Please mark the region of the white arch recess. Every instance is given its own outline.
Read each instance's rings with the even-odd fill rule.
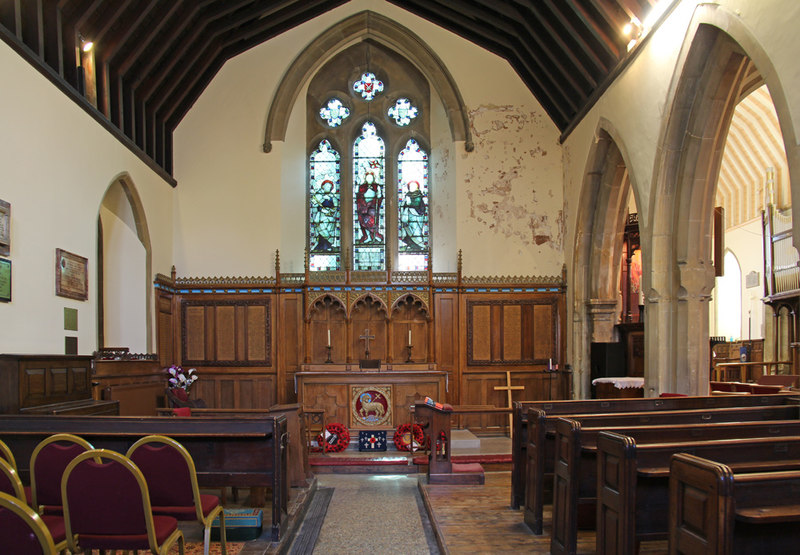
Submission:
[[[575,378],[574,391],[577,398],[589,397],[590,388],[590,346],[592,342],[612,342],[619,308],[618,304],[623,238],[627,206],[628,191],[632,188],[638,207],[638,193],[633,176],[629,174],[626,152],[618,132],[608,120],[601,119],[596,130],[595,138],[588,160],[578,208],[572,278],[573,303],[572,360],[583,373]]]
[[[322,33],[305,48],[292,62],[281,80],[268,111],[263,148],[264,153],[272,152],[272,141],[284,141],[288,127],[292,106],[306,83],[332,55],[356,43],[369,40],[382,44],[406,57],[428,80],[441,99],[450,124],[451,135],[454,141],[464,141],[466,151],[471,152],[474,148],[468,118],[468,113],[457,85],[441,59],[435,53],[421,38],[406,28],[380,14],[364,10],[340,22]]]
[[[652,216],[652,248],[643,251],[644,280],[647,284],[645,341],[650,365],[645,374],[647,394],[655,395],[665,391],[707,395],[709,383],[708,335],[709,327],[708,300],[714,285],[714,270],[711,257],[712,217],[717,176],[724,142],[737,99],[737,94],[749,57],[769,87],[781,125],[794,195],[800,176],[800,157],[784,92],[767,54],[737,16],[719,5],[697,6],[680,54],[666,104],[670,109],[664,121],[655,164],[654,191],[649,209]],[[795,227],[795,244],[798,245],[798,231]]]
[[[100,209],[105,202],[111,189],[114,185],[119,184],[123,191],[132,211],[135,227],[136,236],[144,248],[145,254],[145,269],[138,279],[144,280],[145,299],[141,299],[145,305],[144,309],[145,317],[146,348],[148,353],[153,351],[153,310],[152,250],[150,236],[143,204],[131,177],[126,171],[114,177],[105,192],[98,208],[98,219],[100,232],[102,232],[102,226],[100,222]],[[100,261],[98,265],[98,272],[102,272],[105,263],[102,245],[102,236],[98,236],[98,256]],[[102,302],[98,302],[98,333],[101,333],[104,318]],[[102,288],[98,287],[98,296],[102,295]]]

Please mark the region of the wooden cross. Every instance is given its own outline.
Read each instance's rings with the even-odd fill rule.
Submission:
[[[369,328],[366,328],[363,335],[358,338],[365,341],[365,358],[369,358],[370,351],[369,350],[369,343],[370,339],[375,339],[375,336],[368,333],[370,332]]]
[[[506,371],[506,386],[495,386],[493,389],[496,391],[501,391],[505,390],[507,393],[507,407],[510,408],[512,407],[512,390],[525,390],[525,385],[511,386],[511,371]],[[509,414],[509,436],[513,438],[513,413]]]

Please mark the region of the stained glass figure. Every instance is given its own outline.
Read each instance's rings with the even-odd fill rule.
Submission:
[[[354,141],[353,156],[354,211],[353,239],[354,243],[354,270],[382,270],[385,266],[385,207],[384,202],[385,180],[385,147],[383,139],[378,135],[376,125],[367,121],[362,128],[362,134]]]
[[[323,120],[325,120],[330,127],[334,128],[342,124],[343,120],[347,118],[350,114],[350,110],[337,98],[332,98],[327,101],[327,104],[320,109],[320,115]]]
[[[341,244],[340,229],[340,155],[332,147],[328,140],[323,140],[310,157],[309,220],[309,266],[311,271],[339,270],[340,265]]]
[[[387,113],[389,117],[394,119],[395,123],[399,126],[406,126],[410,124],[412,119],[414,119],[418,114],[418,109],[412,105],[409,99],[405,98],[398,98],[394,105],[389,108]]]
[[[398,156],[398,269],[403,270],[427,270],[427,255],[429,242],[428,179],[428,155],[414,139],[410,139]]]
[[[364,72],[359,81],[354,82],[353,87],[356,92],[360,93],[363,99],[368,102],[374,99],[376,95],[381,93],[384,89],[384,85],[382,81],[378,80],[374,73],[370,72]]]

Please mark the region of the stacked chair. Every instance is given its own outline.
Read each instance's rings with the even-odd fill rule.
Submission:
[[[204,526],[204,554],[209,555],[211,523],[219,517],[222,554],[227,554],[224,512],[218,496],[201,494],[192,457],[179,442],[164,436],[147,436],[136,442],[125,455],[105,449],[96,449],[86,440],[70,434],[56,434],[38,443],[30,459],[31,488],[26,492],[18,475],[13,452],[0,440],[0,551],[23,555],[43,553],[48,555],[69,549],[72,553],[93,550],[150,550],[155,554],[167,553],[177,543],[180,554],[185,553],[184,537],[178,526],[178,520],[197,521]]]
[[[184,554],[185,547],[183,535],[174,517],[153,515],[147,485],[141,472],[129,458],[110,450],[99,449],[88,451],[76,457],[66,468],[61,485],[65,523],[69,549],[73,552],[95,549],[136,550],[150,549],[154,555],[167,554],[173,545],[178,544],[180,555]]]
[[[219,515],[221,548],[222,554],[226,555],[226,537],[224,513],[219,497],[200,493],[193,459],[186,449],[178,442],[168,437],[155,435],[145,437],[134,443],[126,454],[142,472],[147,482],[154,514],[170,516],[182,521],[197,521],[204,526],[204,554],[209,555],[211,525],[214,519]]]
[[[3,552],[19,555],[51,555],[64,548],[56,545],[48,528],[40,516],[27,505],[25,501],[0,491],[0,542],[3,548]]]
[[[31,494],[31,506],[40,514],[62,514],[61,480],[67,466],[77,456],[94,448],[89,442],[77,436],[69,434],[56,434],[47,438],[38,444],[31,455],[30,466]]]

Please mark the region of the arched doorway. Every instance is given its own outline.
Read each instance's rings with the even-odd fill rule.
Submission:
[[[99,209],[98,224],[98,347],[127,347],[134,353],[148,353],[152,351],[151,298],[152,293],[151,266],[151,248],[149,234],[142,204],[130,178],[126,173],[112,181],[105,193]]]
[[[638,212],[633,178],[629,173],[623,146],[611,122],[603,120],[598,127],[586,170],[578,209],[573,266],[573,360],[582,373],[573,377],[574,397],[587,399],[590,393],[592,344],[611,344],[620,342],[617,325],[625,320],[623,301],[620,288],[625,250],[625,232],[629,214]]]
[[[786,144],[792,144],[794,135],[780,86],[764,52],[737,18],[718,6],[699,6],[695,13],[670,91],[668,102],[669,109],[656,164],[655,186],[650,208],[653,215],[651,250],[645,253],[645,282],[651,285],[648,301],[648,325],[646,333],[649,366],[646,378],[646,389],[656,394],[667,391],[707,395],[709,378],[709,299],[714,283],[712,247],[714,201],[723,148],[735,107],[747,82],[748,69],[752,63],[765,78],[775,102]],[[790,154],[788,162],[793,173],[792,158]]]

